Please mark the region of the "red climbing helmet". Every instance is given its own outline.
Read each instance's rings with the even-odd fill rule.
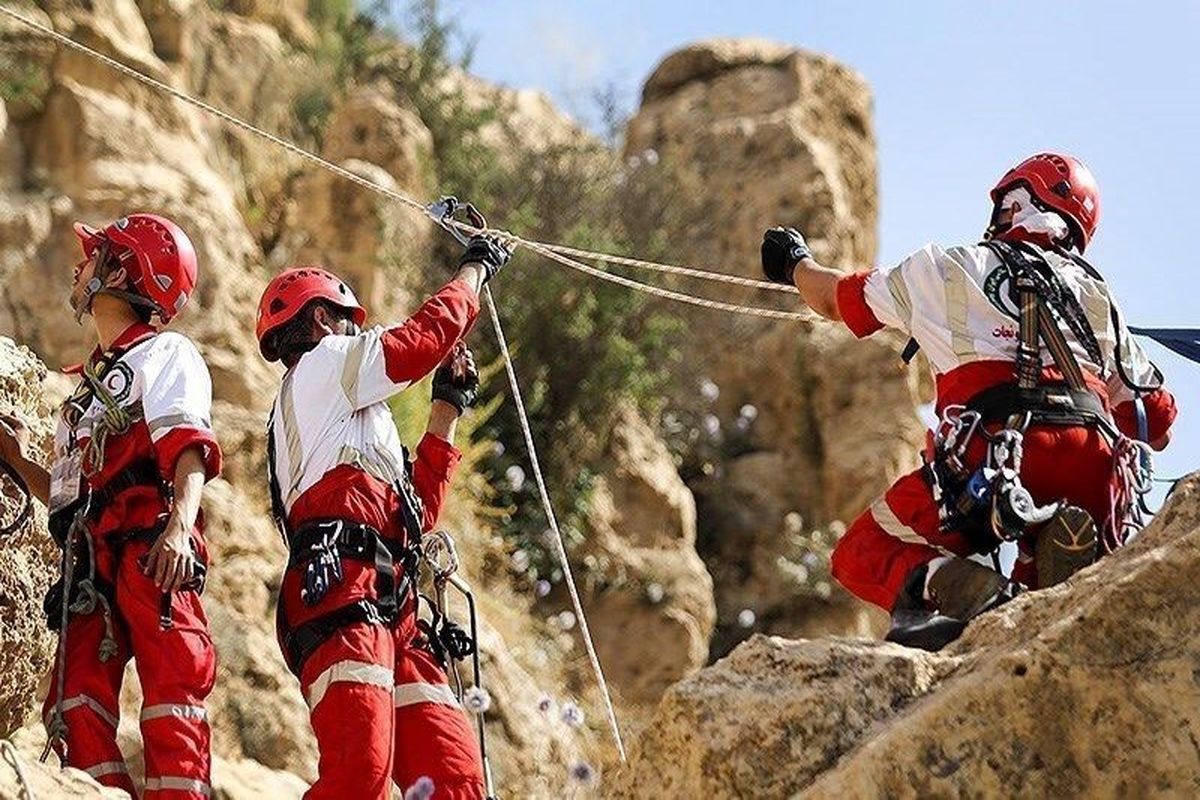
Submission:
[[[136,213],[118,219],[100,230],[76,221],[74,228],[86,256],[90,259],[105,241],[109,242],[111,256],[117,260],[109,263],[124,267],[129,277],[132,291],[119,293],[130,301],[149,306],[165,325],[184,307],[193,292],[197,277],[197,259],[192,242],[179,226],[169,219],[154,214]]]
[[[1040,153],[1028,158],[1006,173],[991,191],[992,202],[997,205],[1007,192],[1017,186],[1025,186],[1037,202],[1063,215],[1071,228],[1080,253],[1086,249],[1098,225],[1100,216],[1100,199],[1098,185],[1091,171],[1081,162],[1072,156],[1054,153]]]
[[[279,354],[267,343],[270,334],[289,322],[312,300],[323,299],[352,312],[355,324],[361,327],[366,321],[366,311],[359,303],[350,287],[339,277],[319,267],[313,266],[303,266],[289,269],[275,276],[265,289],[259,304],[256,328],[256,334],[263,357],[269,361],[279,360]]]

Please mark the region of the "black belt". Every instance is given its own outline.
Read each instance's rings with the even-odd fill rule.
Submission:
[[[363,561],[375,562],[381,549],[386,552],[389,560],[400,560],[401,553],[373,527],[362,523],[336,519],[306,522],[289,535],[289,567],[300,565],[324,554],[331,547],[336,547],[341,556]]]
[[[400,548],[387,541],[376,529],[363,523],[334,519],[307,522],[289,535],[289,568],[304,565],[306,586],[310,590],[308,573],[314,567],[346,557],[372,564],[375,570],[376,597],[362,599],[349,603],[293,628],[288,623],[282,601],[277,608],[277,631],[289,669],[298,675],[304,663],[317,647],[340,629],[355,623],[390,624],[397,618],[400,601],[415,585],[412,579],[416,565],[410,550]],[[321,601],[328,588],[341,580],[339,563],[335,568],[336,580],[325,574],[319,596],[304,598],[310,605]],[[406,565],[397,576],[396,561]]]
[[[88,516],[91,521],[95,522],[120,494],[130,489],[143,486],[154,489],[165,497],[167,490],[157,464],[152,460],[146,459],[135,462],[123,470],[101,487],[90,491],[91,499]]]
[[[966,405],[969,410],[979,413],[983,424],[1004,422],[1014,415],[1030,415],[1030,423],[1070,426],[1100,426],[1111,427],[1111,420],[1103,403],[1097,395],[1088,391],[1074,390],[1064,384],[1048,384],[1026,389],[1013,384],[1001,384],[982,391],[970,399]]]

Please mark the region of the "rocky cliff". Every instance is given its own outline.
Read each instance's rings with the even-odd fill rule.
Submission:
[[[297,261],[320,261],[349,277],[380,318],[400,316],[439,277],[432,231],[424,222],[318,170],[2,21],[6,93],[0,103],[0,331],[31,350],[0,340],[0,411],[14,407],[35,420],[42,436],[64,379],[54,371],[84,355],[89,345],[84,329],[63,323],[69,268],[78,258],[70,221],[101,222],[132,208],[157,210],[182,220],[201,256],[201,285],[178,326],[197,341],[215,378],[214,422],[227,458],[226,473],[205,492],[213,564],[207,602],[220,655],[220,674],[211,705],[218,793],[226,797],[297,796],[313,773],[315,753],[299,691],[279,659],[270,621],[283,551],[266,515],[262,426],[277,376],[258,356],[252,335],[255,300],[272,273]],[[670,449],[660,428],[627,408],[603,437],[605,468],[588,496],[587,539],[572,555],[593,564],[584,598],[622,712],[651,707],[666,689],[753,629],[775,633],[867,631],[865,612],[832,589],[821,561],[839,527],[911,457],[917,389],[912,376],[896,367],[892,343],[855,344],[835,330],[762,324],[710,316],[692,318],[683,395],[672,403],[678,414],[712,415],[731,436],[704,451]],[[694,230],[661,232],[689,242],[687,256],[753,275],[760,227],[767,221],[793,222],[815,232],[820,255],[849,269],[874,257],[875,183],[869,95],[861,79],[828,59],[765,43],[710,42],[671,55],[648,81],[642,108],[630,124],[626,148],[631,158],[650,151],[703,179],[713,192]],[[317,134],[300,123],[313,85],[329,85],[329,65],[316,56],[323,33],[299,3],[104,0],[83,4],[44,0],[27,12],[97,49],[267,128],[306,143],[355,172],[423,199],[456,188],[443,186],[432,124],[397,86],[366,69],[362,80],[333,85]],[[579,734],[539,709],[542,696],[594,705],[593,692],[571,625],[545,623],[546,605],[510,576],[511,548],[491,527],[484,475],[466,474],[446,516],[481,599],[494,764],[506,797],[561,794],[572,763],[611,761],[597,712]],[[13,734],[28,759],[42,739],[31,713],[52,646],[35,610],[54,568],[40,518],[0,548],[0,667],[9,678],[0,689],[0,734]],[[540,95],[491,87],[467,75],[450,75],[472,108],[491,112],[480,136],[498,161],[587,138]],[[137,769],[136,684],[131,671],[121,737]],[[377,57],[386,65],[407,58],[398,44]],[[79,780],[37,770],[35,780],[63,780],[76,791]],[[885,416],[865,413],[867,395],[890,410]],[[710,469],[688,472],[699,457]]]
[[[699,508],[699,550],[714,578],[718,616],[714,656],[754,630],[790,635],[832,631],[868,633],[873,624],[865,609],[836,590],[820,565],[831,541],[894,475],[913,464],[923,430],[912,411],[921,397],[915,374],[899,365],[897,343],[883,336],[859,343],[845,330],[828,326],[782,326],[774,322],[689,311],[690,335],[676,387],[675,407],[691,418],[706,417],[707,434],[693,450],[698,469],[687,477]],[[777,224],[800,226],[821,262],[849,270],[872,267],[876,251],[877,192],[870,92],[862,77],[830,58],[763,41],[713,40],[692,45],[666,57],[645,82],[640,110],[629,123],[625,148],[631,158],[648,152],[686,172],[703,191],[697,223],[678,238],[680,252],[700,264],[718,264],[747,277],[759,277],[758,248],[763,228]]]

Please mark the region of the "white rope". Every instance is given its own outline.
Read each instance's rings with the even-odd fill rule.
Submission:
[[[521,426],[544,511],[553,534],[552,538],[580,628],[580,633],[603,698],[610,728],[622,762],[626,761],[626,754],[616,716],[615,710],[599,658],[597,654],[567,555],[564,539],[558,524],[545,484],[512,360],[490,288],[484,286],[483,294],[500,348]]]
[[[486,233],[502,235],[515,244],[524,246],[555,262],[605,281],[668,299],[710,309],[766,318],[796,320],[816,318],[812,311],[790,312],[711,300],[653,286],[585,265],[566,256],[584,257],[598,261],[647,269],[729,284],[792,293],[792,288],[732,275],[594,252],[528,239],[498,230],[488,229]],[[66,46],[101,62],[124,75],[210,114],[237,128],[267,141],[304,160],[311,162],[360,186],[428,216],[426,205],[402,193],[373,181],[325,159],[291,142],[255,126],[221,109],[109,57],[7,7],[0,6],[0,13]],[[451,220],[456,227],[479,232],[469,226]]]
[[[9,739],[0,739],[0,752],[5,760],[15,772],[18,782],[19,800],[34,800],[34,795],[30,787],[17,750]]]
[[[614,264],[635,267],[668,274],[672,274],[765,290],[794,294],[798,293],[795,287],[766,281],[730,275],[712,270],[684,267],[605,253],[583,250],[562,245],[542,243],[546,248],[557,253]]]

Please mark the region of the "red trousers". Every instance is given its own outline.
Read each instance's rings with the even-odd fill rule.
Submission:
[[[475,733],[449,686],[446,673],[429,652],[415,646],[416,618],[410,609],[394,627],[361,623],[348,626],[319,646],[304,664],[300,678],[319,748],[318,779],[306,795],[309,800],[354,798],[386,800],[392,796],[392,782],[404,790],[423,777],[433,780],[436,800],[478,800],[485,796],[482,764]]]
[[[160,623],[160,590],[142,572],[137,561],[151,546],[138,540],[127,544],[118,556],[101,540],[97,545],[97,575],[115,587],[115,604],[111,611],[111,624],[117,652],[103,662],[98,655],[106,633],[104,607],[98,604],[94,613],[72,616],[67,626],[63,716],[66,726],[64,764],[86,772],[102,784],[136,794],[116,739],[121,684],[126,663],[133,657],[144,695],[140,726],[144,742],[146,784],[144,798],[203,798],[210,796],[210,733],[204,703],[215,682],[215,654],[200,596],[194,591],[173,593],[170,628],[164,630]],[[44,706],[44,719],[49,725],[58,696],[58,676],[56,668]],[[208,558],[199,537],[196,545],[201,558]]]
[[[956,531],[941,532],[938,509],[930,487],[919,470],[899,478],[877,502],[855,520],[838,543],[831,557],[832,574],[844,587],[858,597],[890,611],[908,575],[917,567],[943,555],[969,556],[973,550],[966,537]],[[1099,525],[1111,515],[1111,489],[1114,479],[1113,457],[1109,445],[1100,432],[1079,427],[1041,426],[1031,428],[1025,435],[1024,458],[1021,471],[1021,480],[1039,504],[1064,500],[1087,510]],[[1030,587],[1038,586],[1029,543],[1024,538],[1012,578]],[[978,465],[985,454],[981,439],[968,453],[968,460]]]

